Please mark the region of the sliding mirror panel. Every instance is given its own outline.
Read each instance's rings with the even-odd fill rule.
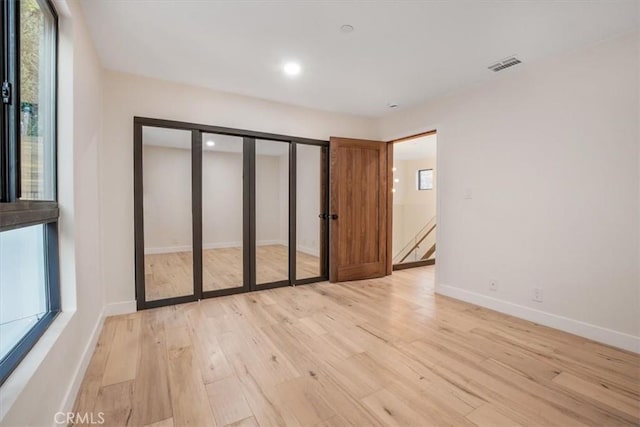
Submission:
[[[145,302],[194,295],[193,274],[192,177],[192,132],[187,130],[142,126],[142,186],[144,237],[144,278]]]
[[[256,281],[257,285],[289,281],[289,155],[290,144],[285,142],[256,139],[255,144],[255,220],[256,234],[255,251]]]
[[[243,287],[243,137],[203,133],[202,144],[202,223],[203,253],[202,259],[203,277],[203,292],[226,290]]]
[[[327,148],[321,146],[296,144],[296,219],[296,279],[300,280],[318,277],[326,276],[325,264],[327,243],[326,238],[327,221],[325,216],[328,212],[327,206],[326,175]]]

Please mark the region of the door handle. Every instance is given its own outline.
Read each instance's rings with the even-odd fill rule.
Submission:
[[[322,213],[318,215],[319,218],[324,220],[328,219],[328,215],[324,213]]]
[[[328,217],[333,220],[337,220],[338,219],[338,215],[336,214],[332,214]]]

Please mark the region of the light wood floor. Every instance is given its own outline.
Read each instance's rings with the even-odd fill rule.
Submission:
[[[145,293],[148,301],[193,294],[193,261],[191,252],[174,253],[145,255]],[[243,278],[243,260],[242,247],[232,248],[209,249],[203,251],[203,290],[208,291],[212,290],[233,288],[242,286]],[[288,279],[288,247],[281,245],[266,245],[256,247],[256,282],[260,284]],[[320,258],[298,251],[296,258],[296,277],[300,279],[320,276]]]
[[[388,278],[341,284],[323,283],[223,297],[107,319],[77,399],[75,411],[105,412],[106,425],[159,426],[442,426],[595,426],[638,425],[640,413],[640,356],[444,297],[433,295],[433,267],[398,271]]]

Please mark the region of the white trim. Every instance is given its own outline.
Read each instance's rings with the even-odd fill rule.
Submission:
[[[553,328],[636,353],[640,353],[640,337],[602,327],[524,306],[444,284],[436,284],[436,293],[473,304],[484,307]]]
[[[114,303],[107,304],[104,310],[104,317],[126,314],[134,313],[137,311],[136,300],[130,301],[125,301]]]
[[[159,254],[174,253],[189,252],[192,250],[192,246],[177,246],[173,247],[169,247],[147,248],[144,249],[145,255]]]
[[[287,246],[288,242],[285,240],[280,240],[275,239],[271,240],[261,240],[256,242],[256,245],[259,246],[278,245]]]
[[[104,323],[106,307],[105,307],[99,317],[83,352],[79,363],[74,373],[73,378],[65,394],[62,405],[61,412],[68,412],[72,411],[78,393],[98,341]],[[55,421],[53,425],[58,425]]]
[[[243,242],[239,241],[235,241],[237,242],[228,242],[208,243],[204,243],[203,245],[203,249],[210,249],[225,248],[242,247]]]
[[[314,256],[319,257],[319,249],[306,246],[298,245],[296,249],[300,252],[310,255]]]

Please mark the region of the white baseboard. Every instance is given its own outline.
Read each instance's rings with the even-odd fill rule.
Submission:
[[[435,293],[446,296],[490,309],[550,327],[619,348],[640,354],[640,337],[625,333],[616,331],[573,319],[553,314],[484,295],[443,284],[436,284]]]
[[[300,245],[298,245],[296,249],[300,252],[310,255],[318,257],[319,255],[319,249]]]
[[[149,248],[145,248],[144,252],[146,255],[159,254],[174,253],[189,252],[193,249],[191,246],[174,246],[172,247],[167,247]]]
[[[131,301],[125,301],[114,303],[107,304],[104,310],[104,317],[115,316],[115,315],[128,314],[133,313],[137,311],[137,306],[135,300]]]
[[[73,375],[73,380],[68,388],[63,401],[63,406],[59,412],[72,412],[75,401],[89,364],[92,357],[100,335],[104,323],[106,308],[106,306],[102,311],[92,331],[88,342],[84,349],[79,363]],[[55,421],[53,425],[59,425]]]
[[[288,242],[285,240],[272,239],[274,240],[260,240],[256,242],[256,245],[259,246],[278,245],[287,246]]]
[[[210,243],[203,243],[203,249],[231,248],[235,248],[242,247],[243,242],[240,241],[236,242],[232,242]],[[286,240],[270,239],[268,240],[258,240],[256,243],[257,246],[277,245],[281,245],[285,246],[289,244]]]
[[[243,243],[240,241],[234,241],[232,242],[226,242],[208,243],[204,243],[203,245],[203,249],[211,249],[226,248],[241,247]],[[192,248],[187,249],[190,251],[191,249]]]

